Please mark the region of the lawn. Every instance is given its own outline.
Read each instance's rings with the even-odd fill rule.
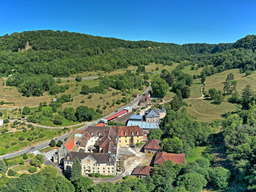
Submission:
[[[35,126],[34,130],[29,129],[28,128],[26,132],[19,130],[12,133],[8,133],[2,134],[0,136],[0,155],[4,155],[11,152],[18,151],[23,148],[30,146],[32,146],[41,142],[52,139],[59,135],[61,135],[70,131],[70,129],[54,129],[36,128]],[[27,140],[29,136],[30,136],[34,137],[32,141]],[[39,138],[40,133],[46,135],[42,138]],[[18,139],[21,137],[25,138],[21,141]]]
[[[179,64],[177,63],[176,63],[170,66],[168,65],[159,64],[151,63],[145,67],[147,73],[148,72],[154,72],[152,71],[156,72],[160,72],[164,69],[168,70],[170,72],[175,69],[175,67]],[[158,70],[155,69],[158,67]]]
[[[31,166],[29,162],[25,162],[27,163],[24,163],[24,165],[19,165],[15,166],[12,168],[11,169],[17,172],[21,172],[22,171],[27,170],[32,167],[34,166]]]
[[[164,98],[165,101],[171,100],[173,96],[174,98],[175,94],[174,92],[171,92],[168,90]]]
[[[21,156],[17,156],[12,158],[6,159],[8,160],[8,164],[9,166],[17,164],[21,162],[21,160],[22,160],[26,161],[23,159],[23,155],[19,155]],[[28,155],[28,159],[32,159],[34,156],[34,154],[32,153],[30,154],[26,154]]]
[[[197,98],[201,97],[201,87],[202,85],[200,79],[196,79],[195,81],[194,79],[194,82],[190,89],[191,91],[190,98]]]
[[[202,154],[206,148],[205,146],[201,147],[196,147],[191,151],[190,156],[185,159],[187,162],[194,162],[196,159],[204,157],[202,155]]]
[[[194,75],[200,75],[200,71],[201,72],[203,68],[199,68],[198,70],[191,70],[191,65],[187,65],[189,66],[185,66],[184,69],[182,69],[183,72],[187,74],[189,74],[193,76]]]
[[[223,90],[224,84],[224,83],[226,80],[227,76],[229,73],[233,73],[234,75],[234,80],[237,81],[237,91],[241,96],[242,91],[246,86],[247,85],[251,85],[252,88],[255,93],[256,89],[255,85],[256,77],[256,73],[254,72],[250,75],[249,76],[245,76],[245,74],[239,72],[239,69],[232,69],[223,72],[212,75],[213,76],[206,77],[206,80],[205,91],[207,91],[211,88],[215,88],[218,90]]]
[[[235,104],[230,103],[226,101],[223,102],[219,105],[211,103],[214,102],[210,100],[196,99],[186,99],[188,100],[183,100],[188,103],[189,107],[187,107],[187,109],[188,113],[194,117],[196,117],[197,120],[201,122],[207,122],[209,123],[216,119],[221,119],[223,118],[222,115],[230,111],[231,112],[236,112],[237,110],[237,105]],[[192,105],[190,108],[190,104]]]

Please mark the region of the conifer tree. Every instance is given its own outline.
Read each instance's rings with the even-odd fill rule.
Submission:
[[[77,181],[78,178],[82,176],[82,172],[80,171],[82,171],[82,167],[80,162],[78,158],[76,157],[74,160],[71,170],[71,175],[70,180],[73,182]]]
[[[7,171],[7,167],[4,161],[2,160],[0,160],[0,172],[5,173]]]

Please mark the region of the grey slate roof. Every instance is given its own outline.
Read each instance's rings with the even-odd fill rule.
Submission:
[[[108,153],[85,153],[75,152],[72,152],[68,153],[64,160],[64,161],[75,161],[73,160],[77,157],[80,161],[81,160],[89,156],[90,157],[96,160],[98,164],[99,163],[114,163],[115,161],[112,156]],[[69,156],[69,160],[68,159]]]
[[[146,116],[146,118],[157,117],[159,117],[159,114],[154,110],[152,108]]]
[[[131,115],[129,119],[130,120],[142,120],[143,118],[143,116],[139,115]]]
[[[152,122],[136,121],[128,121],[127,126],[138,126],[143,129],[159,129],[159,126],[157,122]]]

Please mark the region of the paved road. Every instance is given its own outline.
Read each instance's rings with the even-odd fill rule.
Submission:
[[[0,156],[0,160],[4,158],[8,159],[9,158],[17,156],[25,153],[29,153],[49,146],[51,140],[49,140],[45,142],[37,145],[35,146],[30,147],[13,153]],[[120,111],[124,109],[126,107],[131,106],[139,102],[139,101],[151,88],[152,87],[148,87],[143,93],[140,97],[132,101],[132,102],[125,106],[121,107],[118,111]],[[79,131],[84,129],[88,127],[89,126],[96,126],[94,125],[98,124],[99,120],[92,122],[78,129]],[[63,140],[68,137],[69,137],[71,133],[67,133],[69,134],[66,134],[57,138],[57,140]],[[115,114],[117,112],[114,112],[104,117],[105,118],[106,118]]]

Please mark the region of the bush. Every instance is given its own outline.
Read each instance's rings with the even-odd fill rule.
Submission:
[[[23,128],[23,132],[27,132],[27,129],[25,128]]]
[[[95,173],[95,177],[100,177],[100,173]]]
[[[21,158],[20,165],[24,165],[24,160],[22,159]]]
[[[30,167],[28,171],[31,173],[35,173],[37,170],[37,168],[35,167],[31,167],[31,169]]]
[[[22,141],[25,139],[23,137],[19,137],[19,140]]]
[[[39,138],[42,138],[46,136],[43,134],[41,134],[40,133]]]
[[[24,160],[28,159],[28,155],[26,154],[24,154],[23,157]]]
[[[32,141],[34,138],[35,137],[29,136],[27,139],[27,140]]]
[[[50,145],[51,147],[55,147],[56,145],[56,144],[55,140],[51,140]]]
[[[16,145],[17,143],[18,142],[15,142],[11,143],[11,145]]]
[[[9,123],[9,120],[8,119],[4,119],[3,122],[4,123]]]
[[[0,111],[0,117],[4,116],[3,115],[2,111],[1,113]]]
[[[59,139],[56,145],[58,147],[62,147],[60,146],[64,143],[60,140]]]
[[[5,148],[8,149],[9,147],[9,145],[5,145]]]
[[[85,100],[83,100],[79,103],[85,103]]]
[[[9,169],[7,174],[9,175],[7,176],[14,176],[18,173],[17,172],[11,169]]]
[[[91,173],[90,175],[91,177],[95,177],[95,173]]]
[[[117,104],[119,104],[117,105],[121,104],[121,100],[117,100],[116,103]]]
[[[77,76],[75,80],[78,82],[81,82],[82,81],[82,77],[81,76]]]

